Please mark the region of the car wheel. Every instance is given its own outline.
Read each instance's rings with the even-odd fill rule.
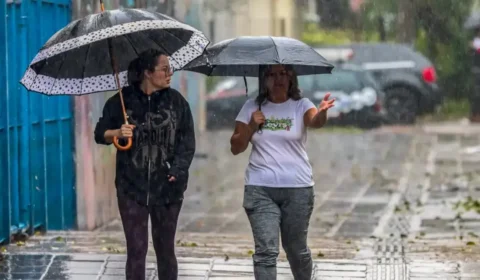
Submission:
[[[405,88],[392,88],[385,91],[386,92],[385,106],[392,124],[411,124],[415,123],[418,110],[418,100],[415,94],[411,91]]]

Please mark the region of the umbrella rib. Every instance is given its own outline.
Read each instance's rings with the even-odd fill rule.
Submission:
[[[158,43],[149,36],[150,34],[148,31],[147,34],[145,37],[156,44],[157,46],[167,53],[169,52],[162,46],[162,45]],[[173,57],[171,54],[170,57],[171,58],[176,61],[178,65],[180,65],[179,61],[178,61],[174,58]],[[183,42],[183,41],[179,39],[179,40]],[[178,37],[174,36],[175,37],[177,38]]]
[[[124,36],[130,44],[132,47],[132,48],[137,56],[138,58],[139,54],[139,53],[136,48],[131,38],[130,37],[131,34],[125,34]]]
[[[83,68],[81,73],[82,73],[81,85],[80,89],[80,93],[81,93],[83,92],[83,88],[85,75],[85,71],[88,60],[88,58],[91,46],[93,45],[91,44],[89,44],[88,47],[85,58],[85,65],[84,63]]]
[[[278,52],[277,47],[274,40],[271,36],[268,37],[271,39],[274,46],[275,51],[277,55],[278,61],[279,63],[280,61],[280,57]]]
[[[51,93],[52,89],[54,89],[54,88],[57,83],[59,79],[58,78],[58,74],[61,70],[63,66],[66,59],[67,53],[65,53],[62,61],[57,71],[57,74],[55,79],[54,80],[54,84],[53,82],[52,86],[48,92]]]
[[[179,38],[172,33],[167,29],[165,29],[166,32],[172,35],[172,37],[174,37],[178,39],[180,41],[181,41],[186,45],[191,46],[192,49],[201,55],[203,53],[199,51],[196,48],[190,44],[189,41],[185,42],[185,41]],[[193,31],[192,36],[196,34],[196,32],[194,32]]]

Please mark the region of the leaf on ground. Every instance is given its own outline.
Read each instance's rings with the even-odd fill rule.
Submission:
[[[317,257],[324,257],[325,255],[321,252],[320,251],[317,255]]]
[[[476,242],[470,241],[465,244],[468,246],[474,246],[477,244],[475,243]]]
[[[417,200],[417,207],[422,207],[423,205],[421,201],[419,200]]]
[[[182,247],[198,247],[198,244],[194,242],[181,242],[179,243],[176,244]]]
[[[55,238],[55,241],[59,242],[63,242],[65,240],[60,236],[59,236]]]
[[[253,250],[250,250],[246,253],[249,253],[247,254],[251,256],[255,253],[254,252]]]
[[[24,246],[25,244],[25,242],[21,241],[16,242],[16,245],[19,246]]]
[[[108,247],[103,247],[102,250],[104,251],[108,251],[108,252],[120,254],[121,253],[125,253],[125,249],[124,251],[123,249],[110,246],[106,246]]]
[[[469,234],[469,236],[476,238],[480,237],[479,236],[472,232],[467,233]]]

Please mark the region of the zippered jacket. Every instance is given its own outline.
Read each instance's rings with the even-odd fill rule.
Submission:
[[[190,166],[195,152],[195,135],[192,114],[188,103],[185,99],[177,90],[169,88],[156,92],[147,97],[136,85],[123,88],[123,96],[129,123],[135,126],[133,133],[133,143],[131,149],[124,151],[116,150],[116,173],[115,184],[118,192],[123,192],[143,205],[162,204],[174,203],[183,200],[183,195],[187,187]],[[96,125],[94,133],[96,143],[107,145],[104,136],[106,130],[120,129],[124,121],[120,98],[118,93],[107,100],[103,112]],[[168,182],[168,175],[174,176],[176,181]],[[120,144],[124,144],[121,139]]]

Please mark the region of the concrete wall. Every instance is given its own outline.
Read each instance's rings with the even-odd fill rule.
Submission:
[[[118,209],[116,203],[116,193],[114,185],[115,171],[115,148],[102,146],[96,144],[93,137],[93,132],[97,121],[101,114],[104,103],[114,92],[108,93],[100,93],[76,97],[74,109],[75,111],[76,180],[77,202],[77,225],[80,230],[91,230],[96,228],[118,216]],[[80,18],[92,13],[100,12],[99,1],[93,0],[74,0],[72,5],[73,19]],[[112,0],[114,1],[105,1],[106,8],[109,9],[116,7],[120,7],[121,4],[128,5],[128,1]]]
[[[83,230],[91,230],[101,226],[118,217],[118,210],[116,198],[116,191],[114,186],[115,170],[115,148],[96,144],[93,137],[95,125],[101,115],[103,106],[113,92],[75,97],[75,109],[76,169],[77,213],[78,229]],[[204,104],[202,101],[205,94],[205,79],[202,75],[185,73],[175,73],[172,86],[182,92],[187,98],[192,108],[197,130],[201,133],[203,125]],[[175,17],[200,29],[203,23],[200,16],[203,0],[175,0]],[[157,0],[144,0],[136,2],[132,0],[104,0],[106,10],[122,7],[132,7],[136,4],[146,5],[148,9],[157,10],[169,9]],[[98,0],[73,0],[73,18],[81,18],[91,13],[100,12]]]
[[[295,9],[294,0],[207,0],[208,3],[214,3],[207,6],[206,17],[208,21],[214,21],[216,24],[213,29],[214,36],[214,42],[218,42],[222,40],[239,36],[263,36],[265,35],[278,36],[296,37],[294,25]]]

